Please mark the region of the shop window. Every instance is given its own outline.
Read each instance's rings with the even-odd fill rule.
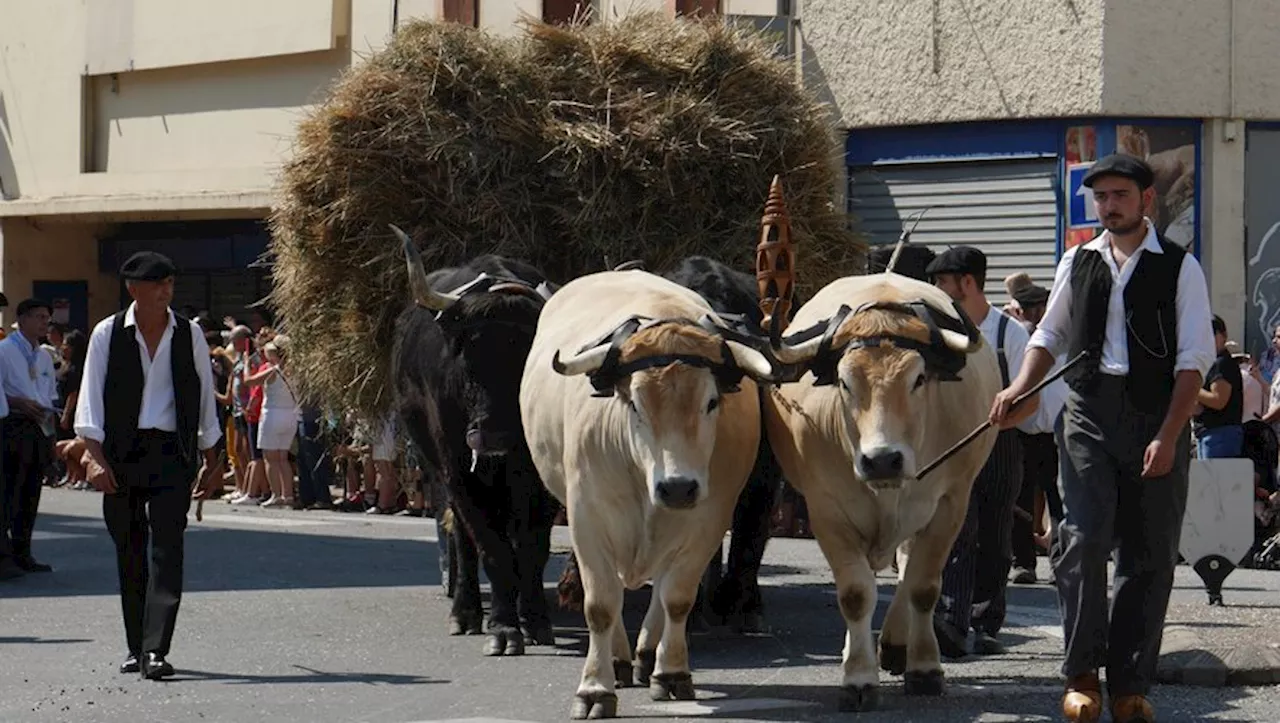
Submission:
[[[543,21],[552,24],[567,24],[590,12],[591,8],[591,0],[544,0],[543,7]]]
[[[1063,162],[1068,169],[1072,164],[1089,163],[1115,152],[1127,153],[1145,159],[1155,172],[1155,200],[1144,212],[1155,222],[1158,232],[1169,240],[1199,255],[1200,251],[1199,195],[1198,180],[1201,126],[1199,121],[1161,119],[1100,121],[1086,125],[1067,126],[1064,133]],[[1074,227],[1068,222],[1063,230],[1063,250],[1090,241],[1102,231],[1100,224],[1084,224]],[[1066,195],[1079,192],[1068,183],[1063,185]],[[1071,198],[1063,198],[1065,208],[1070,206]]]
[[[473,27],[478,27],[479,13],[479,0],[443,0],[442,16],[445,21],[454,22]]]
[[[720,0],[676,0],[675,7],[676,13],[680,15],[709,15],[720,14],[721,10],[720,5]]]

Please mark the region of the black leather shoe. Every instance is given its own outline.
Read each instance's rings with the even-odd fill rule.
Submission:
[[[52,572],[53,568],[50,565],[38,562],[32,557],[27,556],[23,557],[19,557],[15,559],[18,566],[27,572]]]
[[[152,652],[144,655],[141,661],[141,671],[144,678],[151,680],[157,680],[175,675],[174,667],[166,661],[162,655]]]
[[[120,666],[119,673],[125,674],[140,673],[140,664],[137,656],[133,654],[129,654]]]

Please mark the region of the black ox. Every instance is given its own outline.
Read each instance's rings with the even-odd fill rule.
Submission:
[[[405,233],[392,226],[406,253],[412,302],[397,318],[392,363],[397,411],[407,433],[421,451],[424,479],[443,483],[454,516],[448,553],[455,571],[450,634],[480,634],[483,615],[477,556],[493,586],[485,655],[523,655],[526,643],[551,645],[554,641],[543,583],[557,503],[544,488],[529,456],[518,406],[519,383],[541,311],[553,288],[537,269],[525,263],[492,255],[479,256],[461,267],[425,272],[416,246]]]
[[[707,617],[743,632],[757,632],[763,629],[763,603],[758,580],[764,552],[769,538],[771,510],[782,485],[782,473],[766,436],[762,431],[754,468],[735,508],[727,566],[722,563],[723,547],[714,556],[704,576],[690,622],[705,627]],[[703,256],[691,256],[662,276],[701,295],[718,314],[739,320],[751,334],[762,337],[768,336],[762,327],[763,314],[760,309],[757,283],[755,277]],[[559,585],[560,604],[565,607],[581,607],[582,593],[576,559],[571,555]],[[615,270],[643,268],[643,263],[632,261],[618,266]],[[800,306],[797,298],[792,310]]]

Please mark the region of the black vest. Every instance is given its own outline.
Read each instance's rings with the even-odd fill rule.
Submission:
[[[1130,400],[1135,407],[1145,412],[1162,415],[1167,409],[1174,386],[1176,357],[1178,349],[1176,294],[1185,251],[1160,237],[1161,253],[1142,252],[1132,275],[1123,293],[1126,319],[1126,340],[1129,359],[1129,371],[1126,382]],[[1068,358],[1073,358],[1082,351],[1090,352],[1087,358],[1064,375],[1069,386],[1079,394],[1086,395],[1093,391],[1098,375],[1105,336],[1112,282],[1110,270],[1101,252],[1080,248],[1076,253],[1070,276],[1072,300]]]
[[[131,459],[134,448],[145,382],[140,351],[133,330],[125,328],[125,311],[114,316],[104,387],[104,455],[113,466]],[[197,440],[200,412],[200,384],[193,356],[193,340],[190,321],[174,313],[175,326],[171,342],[171,366],[181,459],[194,472],[198,467]]]

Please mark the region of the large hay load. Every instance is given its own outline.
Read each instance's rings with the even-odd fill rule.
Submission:
[[[559,27],[529,22],[522,37],[501,38],[455,24],[421,21],[402,27],[388,47],[349,71],[299,127],[294,157],[284,167],[282,198],[273,214],[274,302],[296,346],[291,362],[307,396],[329,407],[350,407],[370,416],[386,411],[388,355],[394,320],[407,299],[404,260],[387,224],[401,226],[419,242],[428,269],[457,264],[479,253],[497,253],[527,260],[561,283],[620,261],[642,258],[651,269],[665,269],[690,253],[709,255],[750,271],[770,179],[781,176],[798,250],[798,273],[802,292],[859,269],[863,250],[832,200],[840,177],[840,149],[830,133],[824,109],[796,80],[793,66],[776,57],[762,37],[714,21],[698,22],[643,12],[613,23]]]

